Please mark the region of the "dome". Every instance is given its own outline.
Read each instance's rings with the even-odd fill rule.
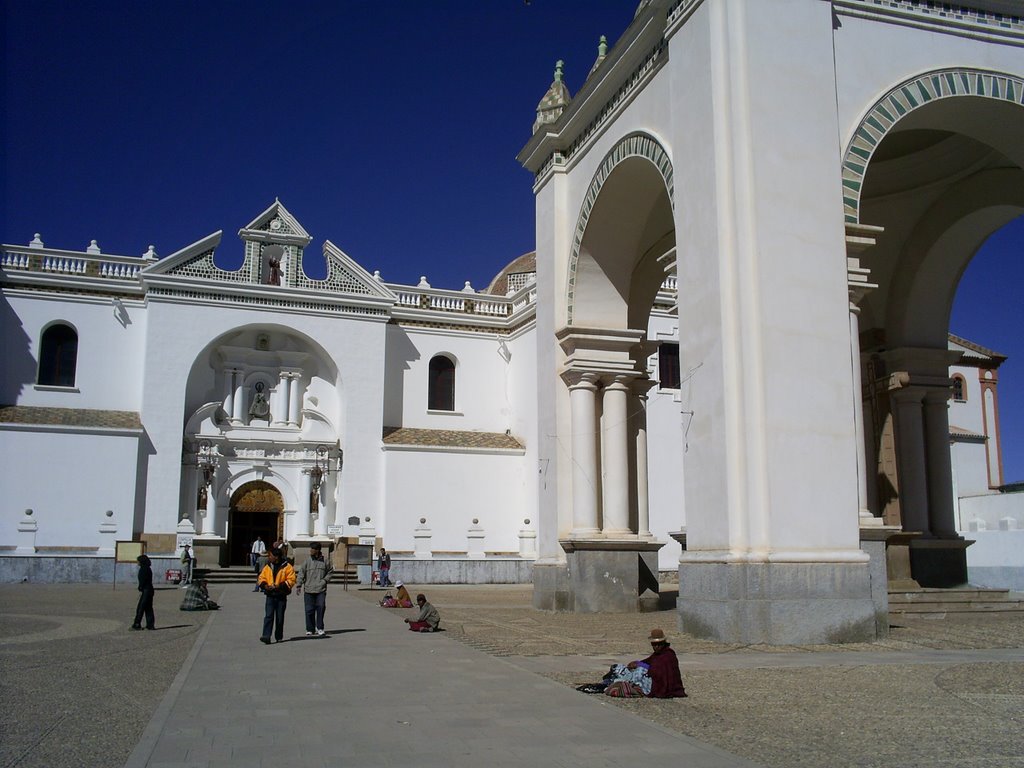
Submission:
[[[483,293],[490,295],[506,296],[509,292],[508,288],[510,275],[526,273],[532,274],[536,272],[536,251],[531,251],[516,258],[502,269],[493,279]]]

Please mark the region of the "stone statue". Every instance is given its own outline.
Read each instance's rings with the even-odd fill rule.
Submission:
[[[263,393],[265,385],[261,382],[257,382],[254,387],[255,391],[252,403],[249,409],[249,418],[270,421],[270,409],[268,401]]]

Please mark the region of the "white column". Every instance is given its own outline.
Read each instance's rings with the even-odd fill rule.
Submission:
[[[288,423],[291,408],[289,391],[291,382],[290,375],[286,372],[279,373],[279,383],[277,388],[275,400],[272,406],[272,415],[277,414],[273,423],[276,425]]]
[[[866,447],[863,406],[862,381],[859,336],[859,308],[852,300],[849,305],[849,314],[851,354],[854,400],[854,418],[856,449],[858,502],[859,517],[861,525],[875,524],[882,521],[872,515],[868,506]]]
[[[289,374],[291,381],[289,389],[288,422],[291,425],[298,425],[301,407],[301,384],[299,374],[295,373]]]
[[[958,538],[954,517],[954,502],[952,488],[952,472],[949,442],[948,398],[949,389],[928,389],[924,397],[924,415],[928,487],[928,512],[930,529],[934,534],[944,538]]]
[[[203,533],[216,536],[226,534],[226,530],[222,533],[219,529],[221,522],[219,519],[219,511],[217,505],[215,486],[215,482],[212,482],[208,490],[206,515],[203,527]]]
[[[232,417],[232,421],[237,424],[243,423],[245,420],[246,410],[244,400],[244,393],[243,388],[244,378],[241,371],[235,370],[235,378]]]
[[[598,526],[597,486],[598,468],[597,456],[596,374],[577,374],[566,381],[569,385],[571,420],[572,481],[573,537],[593,537],[600,533]]]
[[[296,534],[300,536],[308,536],[310,532],[310,509],[311,479],[307,468],[300,472],[299,483],[299,497],[296,514],[295,529]]]
[[[649,516],[649,480],[648,457],[647,422],[646,410],[648,401],[647,391],[656,384],[650,380],[640,380],[633,383],[634,396],[630,399],[635,411],[636,484],[637,490],[638,536],[651,538]]]
[[[613,537],[632,533],[629,523],[630,499],[629,468],[629,424],[628,405],[630,390],[629,377],[617,376],[603,389],[603,428],[601,444],[604,474],[603,534]]]
[[[224,371],[224,378],[225,382],[223,400],[223,408],[229,419],[233,419],[235,415],[234,410],[234,391],[235,369],[228,369]]]

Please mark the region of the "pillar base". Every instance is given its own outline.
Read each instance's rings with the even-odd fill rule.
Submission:
[[[657,553],[664,543],[631,537],[627,539],[603,539],[584,540],[576,538],[561,540],[560,544],[566,553],[566,610],[583,613],[597,612],[632,613],[656,609],[658,604]]]
[[[872,598],[869,562],[752,563],[746,562],[686,562],[685,555],[679,569],[680,590],[678,604],[680,628],[691,635],[731,643],[758,643],[780,645],[861,642],[877,639],[876,608]]]
[[[961,538],[950,539],[916,539],[910,542],[910,564],[913,578],[921,587],[948,588],[964,585],[968,583],[966,548],[975,542]]]

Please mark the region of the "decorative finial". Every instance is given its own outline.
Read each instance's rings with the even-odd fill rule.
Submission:
[[[555,65],[554,80],[557,83],[563,83],[563,78],[564,60],[558,60]]]
[[[155,260],[159,257],[155,251],[155,245],[150,244],[146,252],[141,256],[144,258],[150,260]]]
[[[599,40],[599,44],[598,48],[599,52],[599,57],[604,58],[607,52],[607,39],[605,35],[601,35]]]
[[[464,287],[461,292],[471,293],[475,293],[475,291],[471,285],[471,281],[465,281]]]
[[[416,287],[422,289],[428,289],[432,287],[427,280],[426,276],[421,276],[419,282]]]
[[[89,247],[86,250],[87,253],[94,254],[100,254],[101,252],[96,239],[91,240]]]
[[[29,243],[29,247],[34,248],[43,248],[44,244],[41,238],[40,233],[35,233],[33,240]]]

